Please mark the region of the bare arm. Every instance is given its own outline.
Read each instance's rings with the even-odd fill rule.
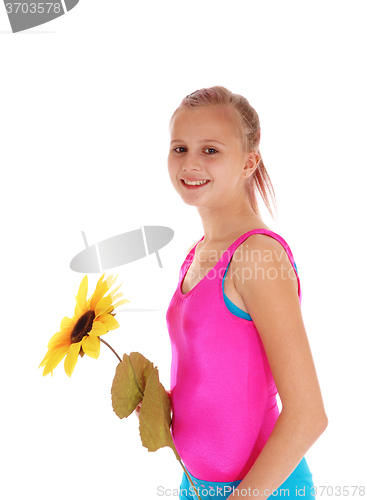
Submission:
[[[266,498],[286,480],[296,467],[306,452],[324,431],[328,422],[313,360],[303,321],[295,280],[295,273],[284,249],[278,241],[265,235],[253,235],[246,240],[247,262],[245,258],[246,252],[239,252],[240,259],[234,261],[239,273],[234,273],[234,284],[252,318],[261,338],[282,404],[282,410],[268,440],[251,469],[238,487],[239,490],[258,489],[260,498]],[[253,253],[255,257],[251,258],[251,250],[261,250]],[[240,498],[232,494],[227,499]]]

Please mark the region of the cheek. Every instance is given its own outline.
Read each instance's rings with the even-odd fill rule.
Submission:
[[[167,157],[167,163],[168,169],[171,169],[173,164],[173,159],[171,153],[169,153]]]
[[[176,160],[175,162],[175,158],[174,160],[171,155],[169,155],[167,161],[168,172],[170,177],[170,178],[174,178],[176,175],[179,168],[179,167]]]

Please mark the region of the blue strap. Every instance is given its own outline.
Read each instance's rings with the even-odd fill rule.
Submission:
[[[227,307],[231,313],[239,317],[243,318],[247,320],[252,321],[251,315],[244,311],[232,302],[227,296],[224,292],[224,280],[226,276],[230,262],[229,262],[226,269],[222,282],[222,288],[224,301]],[[294,261],[294,265],[297,273],[298,274],[296,263]]]
[[[243,318],[247,320],[252,321],[251,315],[241,309],[232,302],[227,296],[224,292],[224,280],[226,276],[230,262],[229,262],[226,269],[222,282],[222,288],[224,301],[227,307],[230,311],[230,312],[239,317]]]

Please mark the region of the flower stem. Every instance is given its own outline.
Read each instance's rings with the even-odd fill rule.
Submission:
[[[190,483],[194,489],[197,497],[200,500],[201,500],[201,498],[194,485],[188,472],[183,464],[181,460],[179,460],[180,463]]]
[[[104,340],[100,337],[99,337],[101,342],[105,344],[105,345],[111,349],[111,350],[116,356],[119,360],[121,362],[122,362],[121,358],[118,355],[114,349]]]

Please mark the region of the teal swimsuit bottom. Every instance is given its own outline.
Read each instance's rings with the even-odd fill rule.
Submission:
[[[312,476],[304,456],[296,468],[283,484],[268,497],[269,499],[278,498],[285,498],[291,500],[298,500],[302,499],[307,500],[315,500],[315,494]],[[231,482],[214,482],[204,481],[196,478],[189,473],[190,476],[202,500],[207,499],[218,500],[227,498],[234,492],[235,497],[241,498],[241,488],[238,487],[242,480]],[[184,472],[180,489],[179,500],[198,500],[195,492]],[[254,489],[253,491],[243,490],[242,495],[251,498],[255,498],[261,494]],[[265,495],[271,493],[271,491],[264,491]]]

